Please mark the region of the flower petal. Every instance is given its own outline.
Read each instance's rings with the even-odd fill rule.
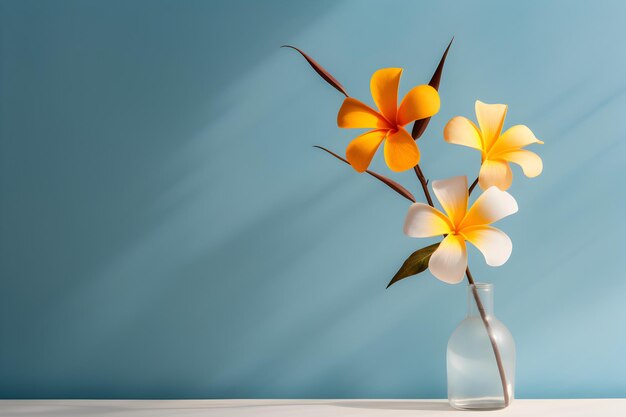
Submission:
[[[387,134],[388,130],[374,130],[359,136],[351,141],[346,150],[346,158],[352,167],[359,172],[364,172],[369,166],[378,148]]]
[[[392,128],[388,121],[380,114],[370,107],[363,103],[351,97],[345,98],[341,107],[338,113],[337,120],[338,127],[343,128],[367,128],[388,129]]]
[[[442,213],[438,210],[424,203],[414,203],[409,208],[405,221],[403,230],[406,235],[411,237],[420,238],[430,237],[440,235],[451,233],[452,227],[450,220]]]
[[[386,162],[390,169],[397,172],[407,170],[412,168],[419,163],[420,157],[420,153],[416,143],[408,132],[402,128],[398,128],[400,129],[394,132],[390,132],[385,143],[384,154]]]
[[[440,108],[440,98],[436,89],[429,85],[419,85],[410,90],[405,96],[402,101],[399,108],[396,122],[398,126],[403,126],[413,121],[427,118],[436,114]]]
[[[543,167],[542,159],[536,154],[530,151],[522,149],[520,149],[499,154],[499,157],[507,161],[515,163],[520,166],[527,177],[533,178],[541,174]]]
[[[531,130],[527,126],[521,125],[517,125],[506,130],[494,145],[491,151],[494,155],[501,152],[519,149],[523,147],[534,143],[543,144],[544,142],[537,139]]]
[[[466,245],[463,237],[455,234],[450,234],[441,242],[439,246],[432,255],[429,261],[429,269],[435,277],[444,282],[451,284],[455,284],[461,281],[467,267],[467,254]]]
[[[466,240],[470,242],[478,248],[482,253],[487,264],[494,267],[503,265],[509,258],[512,252],[512,243],[510,238],[503,232],[496,228],[488,226],[480,226],[462,230],[462,234]]]
[[[483,151],[483,146],[480,132],[474,123],[468,119],[464,117],[457,116],[450,120],[446,125],[444,129],[444,139],[449,143],[471,147]]]
[[[491,160],[487,159],[482,163],[479,174],[479,184],[481,189],[485,190],[492,186],[496,186],[502,190],[506,190],[512,185],[512,173],[509,165],[506,161],[500,160]]]
[[[517,202],[512,195],[505,191],[500,190],[498,187],[493,186],[481,194],[468,211],[459,228],[462,233],[468,228],[476,226],[481,226],[490,224],[517,212],[518,208]]]
[[[477,100],[475,104],[475,109],[478,121],[481,131],[485,150],[489,151],[499,137],[501,133],[508,106],[503,104],[488,104]]]
[[[466,214],[468,201],[468,184],[466,176],[459,176],[441,180],[436,180],[432,182],[432,187],[435,194],[448,216],[454,225],[459,225]]]
[[[377,71],[371,76],[370,86],[372,97],[378,108],[388,121],[395,124],[396,120],[397,107],[398,103],[398,90],[400,79],[402,72],[402,68],[385,68]]]

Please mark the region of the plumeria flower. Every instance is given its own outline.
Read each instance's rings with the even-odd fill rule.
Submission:
[[[464,175],[448,179],[433,181],[432,188],[446,214],[424,203],[415,203],[410,206],[404,225],[404,233],[410,237],[423,238],[441,235],[446,235],[430,258],[428,267],[432,274],[441,281],[452,284],[460,282],[467,267],[467,256],[466,241],[470,242],[482,252],[488,265],[493,266],[503,265],[511,255],[512,243],[509,237],[502,231],[489,225],[518,211],[517,201],[508,193],[493,186],[483,192],[468,211],[468,194],[467,179]]]
[[[440,107],[440,99],[436,90],[428,85],[419,85],[408,92],[398,107],[398,88],[402,72],[402,68],[387,68],[378,70],[372,75],[370,86],[373,99],[379,111],[373,109],[362,102],[351,97],[345,99],[338,113],[337,121],[339,128],[366,128],[373,129],[353,140],[349,145],[346,151],[346,158],[356,171],[363,172],[368,168],[378,148],[385,139],[384,156],[387,164],[392,171],[402,171],[410,169],[417,165],[420,159],[420,152],[414,140],[404,126],[416,120],[424,119],[432,116],[438,112]]]
[[[536,177],[542,172],[543,166],[541,158],[537,154],[521,148],[534,143],[543,144],[543,142],[537,139],[531,130],[523,125],[516,125],[501,134],[508,106],[503,104],[487,104],[477,100],[475,104],[475,111],[480,128],[467,118],[458,116],[450,120],[444,128],[444,138],[447,142],[474,148],[482,151],[482,163],[479,175],[479,185],[484,191],[492,186],[496,186],[502,190],[507,190],[512,182],[512,173],[509,162],[517,163],[527,177]]]

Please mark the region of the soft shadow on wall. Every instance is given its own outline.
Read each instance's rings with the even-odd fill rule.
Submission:
[[[498,269],[487,268],[477,252],[471,254],[477,277],[496,283],[496,312],[512,331],[518,344],[518,397],[617,396],[626,388],[621,356],[626,340],[605,317],[625,318],[618,255],[624,251],[621,182],[624,128],[617,123],[624,111],[623,54],[613,46],[626,37],[621,3],[525,2],[521,4],[437,2],[173,2],[3,1],[0,5],[0,173],[0,397],[112,398],[339,397],[435,398],[445,396],[445,343],[465,310],[465,288],[442,285],[427,274],[386,291],[383,287],[404,258],[422,243],[400,234],[407,203],[389,191],[310,147],[317,143],[341,152],[355,132],[337,130],[334,119],[342,98],[319,79],[297,54],[277,48],[286,42],[303,47],[337,76],[352,95],[369,101],[369,76],[384,65],[405,67],[401,89],[427,81],[452,34],[456,37],[442,81],[442,109],[420,141],[426,173],[433,179],[475,172],[478,162],[473,151],[444,144],[440,135],[446,120],[459,114],[473,118],[474,99],[510,104],[507,126],[526,123],[547,143],[540,150],[546,169],[540,179],[528,180],[517,170],[512,192],[520,202],[520,213],[501,223],[516,245],[510,262]],[[394,177],[420,195],[411,173]],[[382,160],[375,159],[375,170],[386,173]],[[380,22],[393,9],[394,22]]]

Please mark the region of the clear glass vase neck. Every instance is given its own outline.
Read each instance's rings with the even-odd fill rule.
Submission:
[[[473,316],[480,317],[480,313],[474,293],[475,291],[478,295],[486,316],[490,317],[494,315],[493,285],[489,283],[476,283],[472,285],[468,285],[467,294],[468,305],[467,314],[468,318]]]

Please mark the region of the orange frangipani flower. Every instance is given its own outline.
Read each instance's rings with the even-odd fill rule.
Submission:
[[[404,171],[412,168],[419,163],[420,153],[416,143],[404,126],[414,121],[431,117],[439,111],[440,105],[440,99],[437,90],[428,85],[419,85],[409,91],[398,107],[398,88],[402,72],[402,68],[385,68],[377,71],[372,75],[370,86],[373,99],[379,111],[373,109],[359,100],[349,97],[345,98],[338,114],[337,121],[339,128],[366,128],[373,129],[355,138],[348,146],[346,152],[346,158],[356,171],[363,172],[368,168],[379,146],[385,141],[384,154],[385,160],[390,169],[394,171]]]

